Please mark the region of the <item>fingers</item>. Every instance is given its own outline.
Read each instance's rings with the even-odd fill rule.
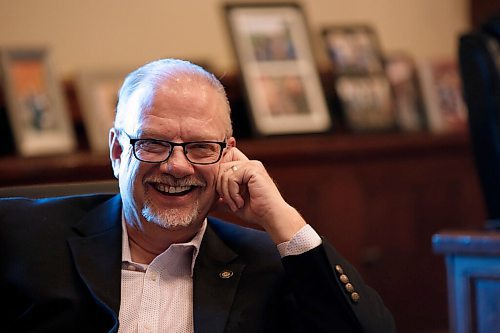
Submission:
[[[242,194],[244,186],[243,185],[244,163],[240,163],[250,161],[245,154],[235,147],[231,147],[227,151],[219,170],[219,178],[217,184],[217,190],[219,194],[232,211],[234,212],[244,206],[245,202]]]
[[[232,162],[230,163],[224,163],[221,167],[219,178],[217,185],[217,190],[219,194],[224,200],[224,201],[229,207],[233,212],[243,207],[244,205],[244,199],[242,195],[243,187],[242,178],[242,174],[244,170],[241,170],[242,166],[238,167],[238,164]]]
[[[227,151],[226,156],[225,154],[224,159],[223,161],[227,163],[237,161],[247,161],[249,160],[247,156],[237,148],[235,147],[230,147]]]

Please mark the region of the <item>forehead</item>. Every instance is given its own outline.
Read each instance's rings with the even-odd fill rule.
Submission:
[[[126,127],[133,133],[138,132],[159,133],[168,137],[197,135],[201,137],[225,135],[227,129],[230,124],[225,96],[206,80],[195,76],[179,75],[158,81],[154,86],[146,87],[134,92],[127,103]]]

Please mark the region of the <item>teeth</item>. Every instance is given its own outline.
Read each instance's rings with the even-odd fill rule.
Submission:
[[[190,188],[187,186],[180,186],[176,187],[170,186],[168,189],[168,193],[177,193],[185,191],[186,191]]]
[[[161,184],[155,184],[155,188],[159,191],[164,192],[171,194],[174,194],[186,191],[190,189],[190,186],[168,186]]]

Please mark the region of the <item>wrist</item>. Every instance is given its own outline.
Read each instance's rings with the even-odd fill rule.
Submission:
[[[267,233],[268,233],[275,244],[279,244],[285,242],[290,241],[295,234],[303,227],[306,225],[306,222],[297,210],[290,205],[286,204],[285,206],[280,209],[274,210],[272,215],[268,222],[265,226],[263,226]]]

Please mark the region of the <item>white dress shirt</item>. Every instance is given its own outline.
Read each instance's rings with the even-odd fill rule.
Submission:
[[[123,234],[122,241],[122,258],[121,299],[119,315],[119,333],[138,333],[165,332],[194,333],[193,310],[193,269],[200,246],[207,224],[207,220],[205,220],[200,230],[190,242],[171,245],[165,252],[157,256],[149,265],[139,264],[132,261],[125,223],[122,221]],[[311,226],[306,225],[288,242],[278,244],[278,250],[281,256],[301,254],[321,244],[321,239]]]

